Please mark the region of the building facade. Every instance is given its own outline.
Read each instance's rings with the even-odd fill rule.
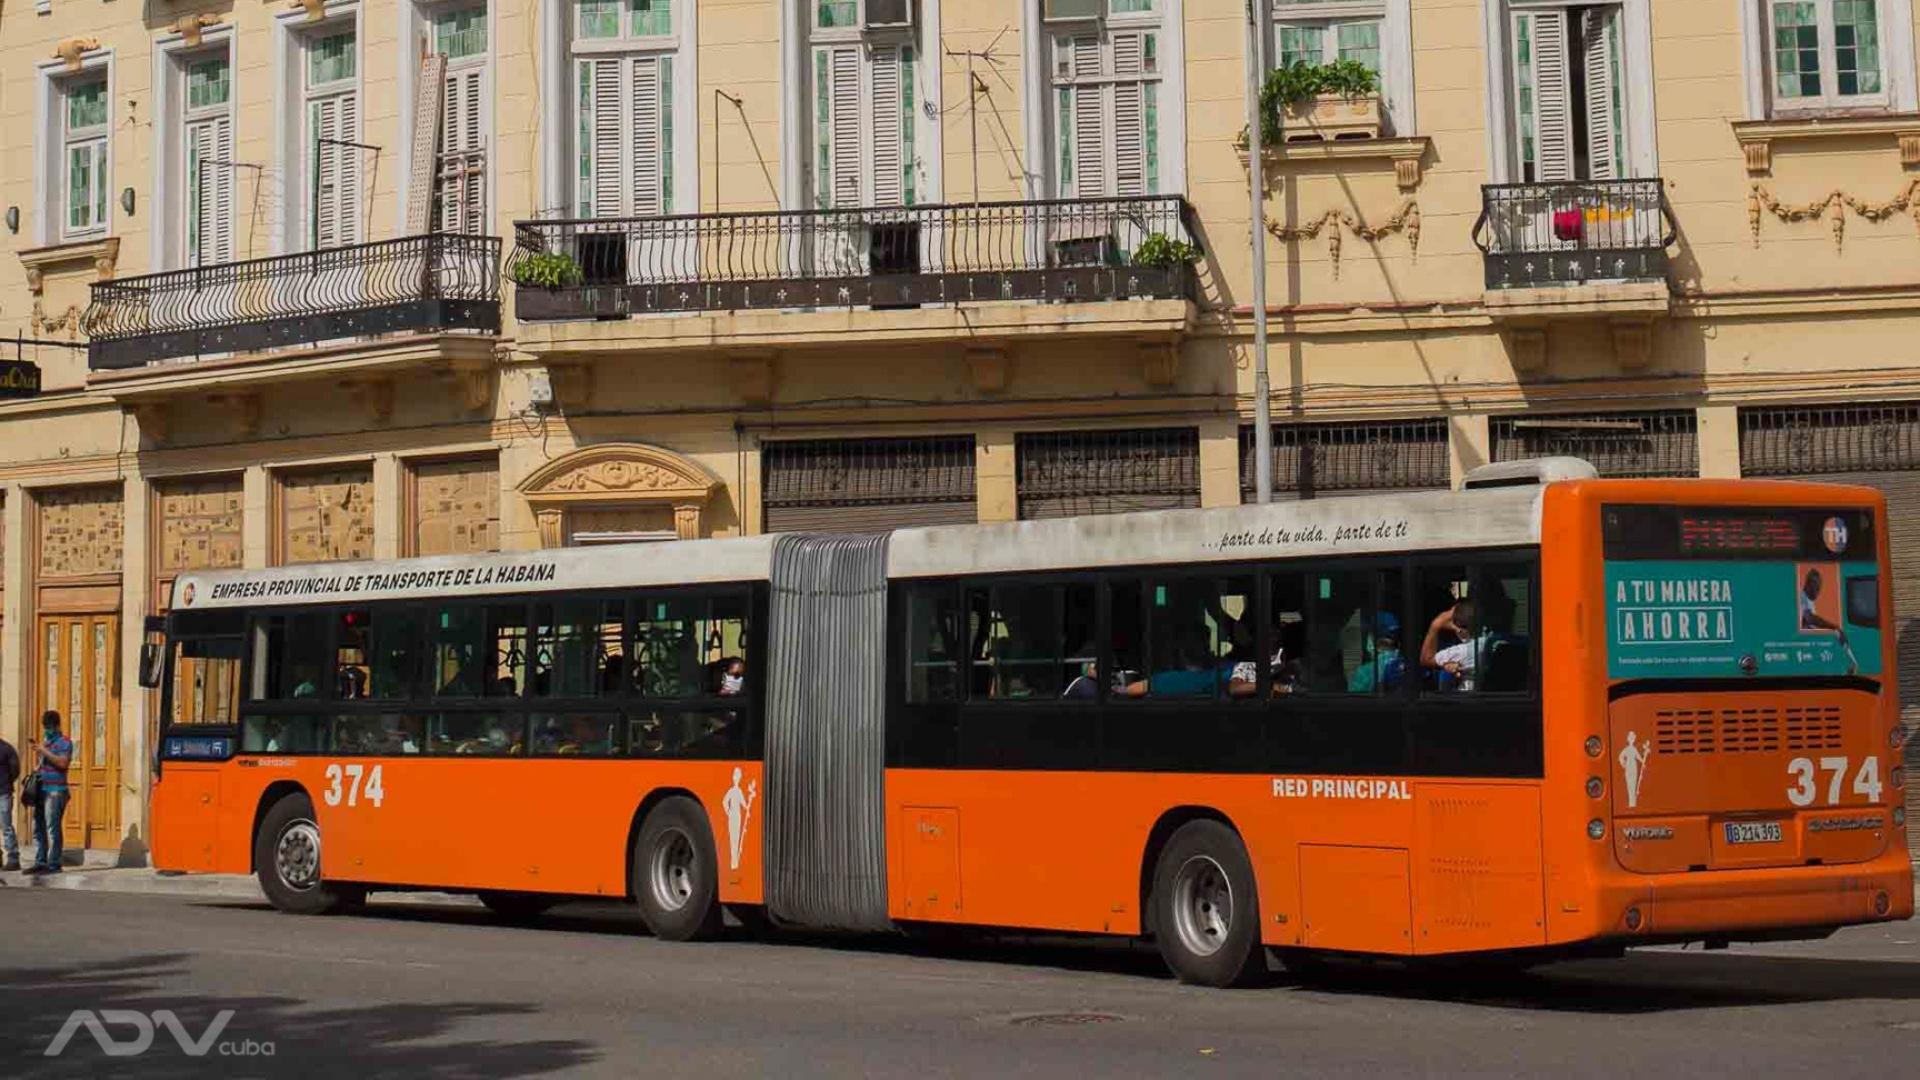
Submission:
[[[49,706],[68,716],[79,751],[70,837],[140,855],[158,701],[135,682],[142,629],[181,570],[804,529],[851,529],[1233,503],[1253,498],[1251,183],[1264,193],[1276,490],[1282,499],[1444,487],[1481,462],[1572,452],[1619,476],[1811,476],[1874,483],[1893,497],[1904,610],[1920,615],[1920,535],[1903,527],[1920,505],[1920,109],[1916,99],[1915,0],[1264,0],[1254,65],[1355,61],[1375,74],[1375,94],[1289,109],[1259,162],[1244,148],[1247,18],[1241,0],[298,0],[289,2],[6,0],[0,14],[0,348],[40,368],[39,394],[0,403],[0,728],[19,741]],[[180,709],[201,709],[205,688],[182,687]]]

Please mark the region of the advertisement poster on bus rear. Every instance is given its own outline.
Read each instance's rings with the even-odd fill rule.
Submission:
[[[1875,563],[1860,561],[1753,561],[1749,560],[1607,561],[1608,671],[1612,678],[1700,678],[1877,675],[1882,669],[1878,585]]]

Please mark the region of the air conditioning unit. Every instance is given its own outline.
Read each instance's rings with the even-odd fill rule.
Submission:
[[[865,0],[864,9],[864,26],[869,29],[882,28],[909,27],[913,25],[914,0]]]
[[[1107,0],[1043,0],[1043,21],[1048,23],[1089,21],[1099,19],[1105,12]]]

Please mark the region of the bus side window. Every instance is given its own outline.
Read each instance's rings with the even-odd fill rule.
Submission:
[[[1533,638],[1531,622],[1532,588],[1530,569],[1524,564],[1493,564],[1481,568],[1479,582],[1482,634],[1481,677],[1476,688],[1488,692],[1524,692],[1530,688]]]
[[[400,700],[422,695],[421,679],[426,632],[421,608],[410,605],[387,605],[370,609],[371,623],[366,632],[366,664],[369,676],[369,696],[383,700]]]
[[[248,697],[253,700],[314,699],[321,697],[329,669],[328,644],[331,613],[300,612],[292,614],[260,616],[252,621],[250,636],[253,664]]]
[[[488,652],[482,606],[474,603],[453,603],[429,609],[429,682],[435,697],[480,697],[486,672]]]
[[[706,610],[705,598],[665,598],[655,596],[638,601],[631,655],[633,659],[633,691],[642,697],[677,698],[698,694],[702,679],[700,625]]]
[[[625,604],[620,601],[578,600],[553,604],[543,603],[535,605],[535,632],[533,648],[533,692],[536,697],[575,698],[618,694],[619,676],[625,665],[622,639]]]
[[[959,611],[955,588],[950,585],[910,585],[906,591],[907,658],[908,668],[906,699],[913,703],[954,701],[957,697],[959,660],[964,651],[958,629]]]

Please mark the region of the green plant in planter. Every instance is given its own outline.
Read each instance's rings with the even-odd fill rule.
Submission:
[[[1165,234],[1156,232],[1145,237],[1132,256],[1132,264],[1136,266],[1166,269],[1181,265],[1190,265],[1199,261],[1203,253],[1197,246],[1186,241],[1173,239]]]
[[[1260,101],[1263,141],[1271,146],[1282,138],[1280,117],[1283,107],[1307,101],[1322,95],[1337,95],[1350,100],[1378,92],[1377,75],[1362,63],[1351,59],[1342,59],[1330,63],[1310,65],[1298,62],[1269,71],[1261,90]]]
[[[580,285],[583,280],[582,270],[574,258],[562,253],[543,252],[531,256],[516,264],[512,270],[512,278],[518,286],[553,289]]]

